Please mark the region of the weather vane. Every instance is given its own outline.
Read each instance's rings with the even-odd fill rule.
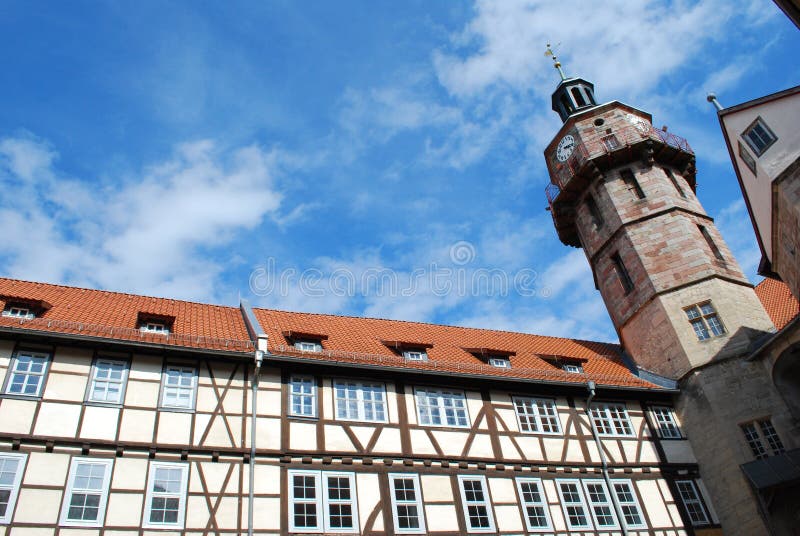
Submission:
[[[558,71],[560,75],[562,80],[566,80],[566,77],[562,69],[561,63],[559,62],[557,57],[552,49],[551,44],[547,43],[546,51],[544,56],[551,56],[554,62],[554,66]],[[557,45],[556,46],[560,45],[560,43]]]

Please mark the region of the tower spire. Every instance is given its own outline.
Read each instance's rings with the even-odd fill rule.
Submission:
[[[551,56],[553,60],[554,64],[554,68],[558,71],[562,81],[567,79],[562,69],[562,66],[557,57],[552,49],[551,44],[547,42],[545,56]]]

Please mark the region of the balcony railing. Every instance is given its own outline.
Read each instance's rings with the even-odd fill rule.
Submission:
[[[569,180],[583,168],[587,161],[603,155],[608,155],[649,139],[665,144],[678,150],[694,154],[687,140],[672,133],[657,129],[649,125],[644,130],[632,125],[615,130],[612,134],[588,141],[579,141],[576,145],[572,155],[565,162],[559,162],[552,154],[548,163],[552,184],[546,188],[546,194],[551,205],[565,187]]]

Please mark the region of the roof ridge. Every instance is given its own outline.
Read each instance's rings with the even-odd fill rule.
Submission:
[[[65,289],[80,290],[120,296],[125,296],[137,298],[148,298],[152,299],[176,302],[213,307],[238,310],[238,306],[224,305],[204,302],[193,300],[187,300],[142,294],[86,287],[82,286],[61,284],[37,281],[18,279],[0,276],[0,282],[5,281],[16,283],[21,283],[44,286],[55,287]]]

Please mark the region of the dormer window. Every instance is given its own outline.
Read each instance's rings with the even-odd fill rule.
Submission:
[[[140,325],[140,331],[147,333],[152,333],[166,335],[170,333],[169,327],[163,323],[155,322],[147,322]]]
[[[402,352],[404,358],[411,361],[427,361],[428,359],[427,352],[424,350],[406,350]]]
[[[380,342],[386,346],[398,355],[403,357],[406,361],[414,361],[423,362],[428,361],[429,357],[427,351],[433,344],[420,342],[419,340],[381,340]]]
[[[140,331],[142,333],[154,334],[167,336],[171,333],[174,322],[174,317],[150,313],[143,313],[139,312],[137,320],[137,327]]]
[[[307,331],[285,330],[282,334],[291,347],[300,352],[321,352],[323,348],[322,342],[327,340],[328,336],[324,334],[315,333]]]
[[[477,358],[481,360],[488,365],[497,368],[511,368],[510,358],[515,355],[514,351],[500,349],[484,348],[464,348],[464,350],[472,354]]]
[[[506,357],[491,357],[487,360],[489,365],[497,368],[511,368],[510,360]]]
[[[295,340],[294,343],[294,348],[300,351],[305,352],[319,352],[323,349],[321,345],[318,341],[306,340]]]
[[[9,304],[2,312],[2,317],[8,317],[22,319],[30,319],[35,318],[35,314],[30,308],[26,307],[13,305]]]
[[[584,373],[582,366],[578,364],[570,363],[564,363],[562,366],[562,370],[569,373],[580,374]]]

